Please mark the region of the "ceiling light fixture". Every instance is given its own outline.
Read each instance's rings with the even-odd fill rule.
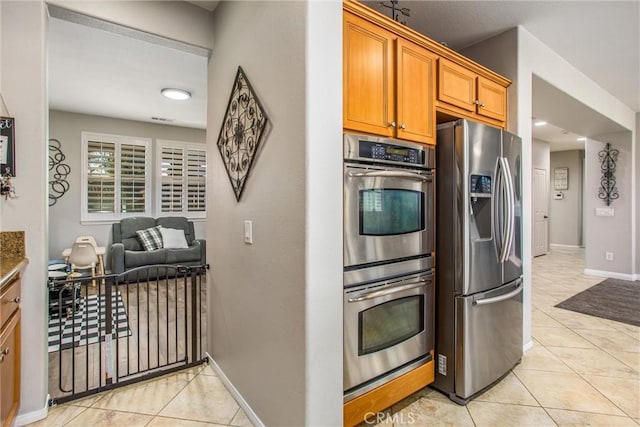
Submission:
[[[173,88],[165,88],[161,90],[162,95],[170,99],[175,100],[187,100],[191,98],[191,93],[187,91],[179,89]]]
[[[586,141],[587,138],[585,137],[581,137],[577,138],[577,141]]]
[[[533,125],[538,126],[543,126],[547,124],[547,122],[545,121],[541,121],[537,122]]]

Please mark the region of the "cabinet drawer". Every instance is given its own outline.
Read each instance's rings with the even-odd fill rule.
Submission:
[[[19,307],[21,293],[20,278],[18,274],[15,279],[2,290],[2,294],[0,296],[0,325],[3,325]]]

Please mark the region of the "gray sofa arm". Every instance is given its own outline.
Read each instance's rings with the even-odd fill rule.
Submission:
[[[204,239],[196,239],[192,242],[199,245],[200,246],[201,254],[201,264],[204,265],[206,264],[206,240]]]
[[[125,251],[123,243],[113,243],[111,247],[111,254],[110,254],[112,269],[112,274],[119,274],[124,272],[125,268]]]

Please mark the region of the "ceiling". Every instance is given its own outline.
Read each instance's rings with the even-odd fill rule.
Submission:
[[[51,18],[50,23],[49,46],[49,68],[50,106],[57,109],[153,122],[152,117],[172,119],[168,124],[200,128],[206,127],[206,58],[94,28]],[[640,1],[418,1],[400,0],[400,6],[409,8],[411,16],[402,18],[409,26],[455,50],[459,50],[512,28],[521,25],[600,86],[635,111],[640,111]],[[619,130],[607,120],[598,120],[598,111],[590,111],[594,116],[584,121],[584,106],[541,80],[534,78],[533,115],[579,135],[593,135]],[[160,88],[174,86],[191,91],[194,97],[188,102],[169,101],[160,96]],[[214,11],[218,1],[191,1],[208,11]],[[554,135],[537,133],[542,129],[534,127],[534,137],[553,142]],[[375,2],[365,3],[389,16],[389,11]]]

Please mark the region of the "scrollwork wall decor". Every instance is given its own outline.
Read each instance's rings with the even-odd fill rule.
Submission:
[[[602,177],[600,181],[601,185],[599,190],[598,197],[605,201],[606,205],[609,207],[612,201],[619,198],[619,194],[616,185],[615,170],[616,172],[616,164],[619,154],[619,150],[612,147],[610,143],[606,143],[605,148],[598,153],[601,164]]]
[[[62,197],[69,189],[69,183],[66,178],[71,171],[70,165],[63,163],[66,158],[61,149],[61,144],[59,140],[55,139],[49,139],[49,206],[53,206],[61,196]]]
[[[265,135],[265,130],[268,119],[261,104],[241,67],[238,69],[217,143],[218,148],[222,158],[237,201],[239,202],[260,145]]]

